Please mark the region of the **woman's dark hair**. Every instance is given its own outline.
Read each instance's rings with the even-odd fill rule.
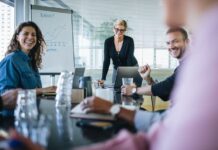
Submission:
[[[36,45],[31,49],[29,53],[29,57],[32,59],[31,62],[33,69],[37,70],[37,68],[41,68],[42,59],[42,55],[44,52],[45,46],[46,44],[43,36],[41,31],[37,25],[33,22],[29,21],[28,22],[24,22],[19,25],[15,31],[13,35],[7,50],[6,53],[6,55],[15,51],[19,49],[21,49],[19,42],[17,40],[17,35],[19,35],[19,34],[24,27],[33,27],[35,29],[36,33]]]

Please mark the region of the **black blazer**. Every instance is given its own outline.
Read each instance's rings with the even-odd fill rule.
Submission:
[[[105,80],[106,78],[107,73],[109,68],[110,63],[110,59],[112,59],[114,67],[114,69],[116,69],[120,66],[136,66],[138,63],[134,55],[134,42],[132,38],[128,36],[124,36],[123,44],[119,53],[116,50],[114,42],[114,36],[112,36],[105,40],[104,47],[104,56],[103,67],[102,76],[102,80]]]

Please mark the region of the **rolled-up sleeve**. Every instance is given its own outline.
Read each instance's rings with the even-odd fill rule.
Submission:
[[[0,70],[1,75],[0,82],[0,92],[1,94],[5,92],[7,90],[17,88],[17,87],[19,80],[19,76],[15,66],[12,60],[8,59],[9,60],[3,60],[5,61],[1,63]]]
[[[171,93],[173,89],[176,76],[176,71],[172,74],[174,75],[172,75],[163,81],[155,84],[153,85],[152,85],[151,89],[152,93],[154,96],[158,96],[159,97],[165,101],[169,100]]]

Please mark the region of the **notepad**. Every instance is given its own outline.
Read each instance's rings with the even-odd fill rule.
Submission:
[[[111,115],[109,114],[104,114],[90,113],[86,113],[86,112],[82,110],[81,105],[82,104],[79,104],[75,106],[71,111],[70,117],[75,118],[87,119],[96,120],[110,121],[114,121],[115,119],[116,118]]]

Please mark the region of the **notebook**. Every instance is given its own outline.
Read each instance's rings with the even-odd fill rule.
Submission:
[[[111,116],[113,115],[107,114],[102,114],[90,113],[86,113],[86,112],[82,110],[81,106],[81,102],[80,104],[76,105],[71,111],[70,117],[74,118],[87,119],[95,120],[110,121],[114,121],[115,119],[115,117]]]

